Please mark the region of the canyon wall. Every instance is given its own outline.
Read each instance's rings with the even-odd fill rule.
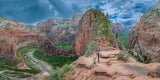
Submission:
[[[56,43],[73,43],[76,37],[77,32],[78,28],[78,24],[80,19],[81,19],[82,15],[74,15],[72,19],[73,20],[62,20],[54,19],[52,20],[50,19],[45,22],[41,22],[35,25],[37,26],[34,27],[39,28],[40,28],[41,32],[47,33],[46,39],[47,38],[53,42]]]
[[[129,27],[121,24],[119,23],[115,23],[117,24],[112,24],[112,33],[114,34],[119,33],[124,30],[128,30],[129,32]]]
[[[97,28],[100,24],[99,22],[97,27],[96,23],[97,23],[99,19],[97,18],[104,17],[106,16],[98,9],[91,9],[89,10],[85,13],[80,21],[79,25],[80,29],[79,28],[78,36],[77,36],[73,46],[72,51],[76,53],[78,55],[84,55],[85,53],[86,48],[88,44],[92,42],[92,40],[94,40],[96,38],[97,34],[96,26]]]
[[[101,20],[98,18],[105,17],[105,15],[98,9],[91,9],[87,11],[82,17],[79,22],[78,28],[75,32],[78,34],[75,34],[75,37],[73,45],[72,50],[65,52],[56,48],[56,47],[53,45],[57,42],[54,43],[54,40],[53,42],[54,44],[51,44],[50,41],[48,41],[44,42],[40,47],[39,45],[39,51],[46,52],[44,53],[50,54],[54,54],[54,55],[58,54],[58,55],[63,53],[63,56],[64,54],[71,55],[78,55],[80,56],[85,54],[85,51],[88,44],[92,42],[92,40],[94,40],[96,38],[98,30],[97,32],[96,27],[98,27],[99,26],[101,22],[98,22]],[[48,47],[49,45],[51,47]],[[43,49],[44,47],[46,48],[44,49]],[[42,46],[43,48],[41,49]],[[48,46],[46,47],[44,46]],[[60,53],[61,51],[62,53]]]
[[[160,62],[160,9],[159,5],[160,7],[159,1],[157,5],[157,6],[142,16],[139,23],[137,23],[135,27],[134,26],[130,34],[130,48],[133,48],[134,51],[133,55],[137,57],[138,57],[139,60],[153,62]]]
[[[17,51],[20,47],[25,41],[29,41],[29,43],[24,43],[26,44],[22,46],[25,46],[33,45],[38,45],[38,41],[43,37],[40,37],[39,35],[31,33],[32,31],[32,29],[31,29],[27,26],[24,24],[20,22],[15,21],[7,19],[3,17],[0,17],[0,57],[2,57],[6,58],[10,60],[15,60],[17,59],[16,55]],[[21,45],[19,45],[20,43]],[[31,34],[33,35],[30,35]]]
[[[45,52],[47,55],[52,56],[53,55],[61,57],[71,57],[75,56],[74,52],[71,52],[71,50],[63,50],[56,47],[52,41],[48,40],[44,40],[42,44],[39,45],[38,50],[40,52]]]

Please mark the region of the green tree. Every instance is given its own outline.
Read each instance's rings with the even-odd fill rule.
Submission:
[[[111,22],[112,21],[108,20],[111,16],[108,14],[106,14],[106,17],[102,17],[100,18],[101,22],[101,24],[98,29],[99,29],[100,33],[99,31],[99,35],[101,35],[106,36],[104,37],[108,40],[111,40],[112,36],[111,38],[112,34],[112,31],[109,27],[111,26]]]
[[[112,16],[107,13],[106,14],[106,19],[108,19],[112,17]]]
[[[116,33],[116,38],[118,38],[118,33]]]

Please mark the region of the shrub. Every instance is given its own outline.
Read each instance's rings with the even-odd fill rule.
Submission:
[[[72,70],[72,67],[70,65],[66,64],[62,67],[62,68],[61,70],[58,66],[54,72],[50,73],[50,76],[46,79],[49,80],[60,80],[65,76],[65,72],[66,74],[67,72]]]
[[[73,71],[72,74],[74,75],[76,72],[77,71]]]
[[[93,54],[93,52],[95,48],[95,42],[93,42],[89,44],[86,49],[85,56],[87,57]]]
[[[148,76],[155,78],[160,78],[160,69],[156,69],[156,71],[154,71],[147,73],[147,77]]]
[[[121,52],[117,54],[118,60],[127,61],[128,61],[129,57],[128,52],[126,51],[121,51]]]
[[[123,50],[124,49],[121,43],[119,42],[118,41],[118,46],[120,50]]]
[[[61,69],[58,67],[55,69],[57,70],[51,73],[50,72],[50,76],[46,79],[49,80],[59,80],[63,78],[65,76]]]
[[[70,65],[66,64],[62,67],[64,72],[67,72],[72,70],[72,67]]]

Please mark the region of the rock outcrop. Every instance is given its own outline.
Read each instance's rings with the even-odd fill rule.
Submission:
[[[135,27],[132,30],[130,34],[130,48],[133,48],[134,52],[134,56],[138,57],[140,59],[138,60],[153,62],[160,62],[160,6],[159,8],[160,4],[159,5],[160,1],[159,1],[156,7],[151,10],[142,16],[139,23],[137,23]]]
[[[22,46],[28,46],[34,44],[38,44],[38,41],[43,38],[39,36],[41,35],[39,35],[32,33],[32,29],[31,29],[27,26],[24,24],[20,22],[15,21],[7,19],[3,17],[0,17],[0,57],[2,57],[6,58],[10,60],[16,60],[16,53],[18,49],[23,44],[19,45],[19,43],[22,43],[26,41],[29,41],[29,43],[24,43],[26,44]],[[37,43],[34,42],[37,41]]]
[[[79,25],[79,21],[80,21],[83,15],[81,14],[79,15],[74,15],[72,18],[71,22],[71,26],[78,26]]]
[[[120,33],[122,31],[127,29],[128,31],[129,29],[130,28],[126,26],[118,23],[116,24],[112,24],[112,30],[113,34]]]
[[[76,36],[78,29],[79,20],[80,20],[82,15],[74,15],[72,19],[73,20],[62,20],[54,19],[52,20],[50,19],[45,22],[41,22],[35,25],[37,26],[34,27],[39,28],[40,28],[41,32],[47,33],[46,39],[47,38],[53,42],[56,43],[69,43],[67,42],[73,43],[76,37]]]
[[[102,23],[103,20],[104,22],[105,15],[98,9],[91,9],[89,10],[84,14],[79,22],[78,28],[77,31],[73,31],[76,32],[78,33],[76,35],[75,32],[73,37],[74,43],[70,52],[66,52],[58,49],[54,46],[53,45],[57,43],[55,40],[55,42],[50,39],[48,40],[51,40],[54,44],[49,43],[49,41],[44,42],[40,47],[39,45],[39,51],[45,52],[46,53],[50,55],[50,54],[55,55],[60,55],[58,54],[62,55],[66,54],[68,55],[72,54],[70,55],[77,55],[81,56],[84,55],[86,50],[87,46],[88,45],[94,40],[95,40],[97,36],[98,38],[99,29],[98,31],[97,29]],[[65,38],[64,34],[68,32],[68,29],[65,33],[64,31],[58,35],[55,39],[59,40],[59,41],[61,40],[58,38],[62,37],[61,39],[66,38],[63,40],[67,39],[70,39],[70,37],[67,38],[67,34]],[[105,33],[107,34],[105,35],[112,35],[110,36],[114,37],[112,33],[110,34]],[[114,45],[114,41],[110,40],[109,41],[113,42],[113,46]],[[51,47],[45,47],[49,45]],[[73,32],[71,31],[70,30],[69,28],[69,31],[70,32]],[[99,36],[100,37],[102,38],[102,36]],[[60,53],[61,51],[63,53]],[[74,27],[76,26],[71,26]],[[57,31],[56,29],[55,31]],[[42,46],[42,50],[41,48]],[[59,50],[60,52],[58,52]],[[54,40],[54,37],[53,38]]]
[[[52,41],[48,40],[44,40],[44,41],[40,46],[39,44],[38,51],[43,52],[44,52],[48,55],[52,56],[53,55],[63,57],[72,57],[76,55],[72,53],[74,52],[71,52],[71,50],[65,50],[59,49],[55,46],[54,45]]]
[[[89,10],[85,13],[80,21],[79,26],[80,27],[79,31],[78,35],[79,34],[76,39],[73,46],[72,50],[74,53],[75,51],[77,55],[84,55],[85,53],[86,48],[89,43],[96,38],[97,34],[96,26],[97,27],[99,27],[95,24],[98,22],[98,18],[99,17],[104,17],[104,14],[98,9],[91,9]],[[100,24],[101,23],[97,24],[100,25]],[[96,16],[98,15],[98,17]]]
[[[72,20],[56,20],[58,19],[52,20],[50,19],[45,22],[38,23],[36,26],[27,26],[23,23],[7,19],[3,17],[0,17],[0,57],[4,57],[11,60],[15,60],[17,58],[16,54],[18,49],[22,47],[33,45],[37,45],[41,42],[46,39],[48,39],[55,43],[73,43],[76,37],[76,35],[78,31],[78,26],[77,26],[81,17],[81,15],[75,15]],[[69,53],[54,47],[55,46],[50,46],[54,48],[52,49],[50,54],[48,55],[53,55],[55,49],[56,51],[57,55],[61,55],[61,53],[66,53],[70,54],[70,51]],[[45,40],[44,44],[42,43],[43,46],[46,42]],[[69,56],[67,55],[62,55],[65,56]],[[44,51],[47,52],[47,51],[48,50]],[[45,47],[44,49],[46,49]]]

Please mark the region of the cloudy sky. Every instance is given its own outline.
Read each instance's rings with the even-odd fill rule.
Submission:
[[[112,17],[110,20],[114,23],[120,23],[124,25],[131,26],[135,25],[139,20],[141,16],[149,10],[155,7],[158,1],[159,0],[0,0],[0,16],[6,17],[6,18],[23,22],[28,25],[32,25],[39,22],[44,21],[45,21],[48,19],[71,19],[74,14],[83,14],[87,9],[92,8],[98,8],[104,12],[104,13],[108,13],[113,16]]]

